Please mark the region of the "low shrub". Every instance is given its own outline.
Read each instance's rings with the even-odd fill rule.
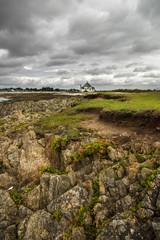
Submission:
[[[64,148],[65,149],[66,146],[69,140],[68,141],[67,137],[63,138],[56,138],[53,142],[51,147],[53,151],[61,152]]]
[[[58,209],[56,209],[53,213],[51,217],[51,219],[54,219],[58,221],[59,222],[63,215],[61,211]]]
[[[109,144],[105,142],[102,140],[98,140],[93,143],[94,144],[88,145],[83,145],[81,149],[75,153],[71,155],[68,161],[70,162],[68,163],[83,161],[81,160],[87,159],[85,160],[90,160],[90,157],[93,157],[95,154],[99,156],[100,157],[108,157],[107,149],[109,145]]]
[[[44,167],[39,171],[41,175],[42,174],[45,172],[55,174],[61,175],[66,174],[67,174],[71,171],[65,171],[61,172],[56,169],[54,169],[50,166],[46,166]]]

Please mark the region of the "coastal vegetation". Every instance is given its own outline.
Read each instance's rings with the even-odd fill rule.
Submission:
[[[123,94],[122,92],[120,99],[96,99],[84,101],[80,104],[75,107],[75,109],[95,108],[100,108],[106,110],[126,111],[140,111],[151,110],[160,111],[160,93],[158,92],[148,92],[146,93],[132,93],[126,94],[128,93]],[[111,98],[116,94],[113,92],[111,93],[110,94]],[[107,94],[107,95],[110,93],[103,93],[104,95]]]
[[[127,236],[133,239],[155,239],[159,234],[159,196],[160,151],[159,132],[160,128],[159,121],[159,92],[128,93],[103,92],[76,97],[62,97],[39,101],[25,101],[2,104],[1,109],[2,118],[0,124],[1,159],[0,164],[0,196],[4,217],[1,222],[0,234],[4,238],[9,235],[10,239],[14,233],[14,239],[42,239],[42,233],[45,239],[80,239],[84,240],[121,239]],[[151,127],[147,125],[150,120]],[[122,122],[118,122],[121,116]],[[158,124],[154,119],[158,119]],[[111,119],[112,124],[108,124]],[[115,117],[115,125],[113,120]]]

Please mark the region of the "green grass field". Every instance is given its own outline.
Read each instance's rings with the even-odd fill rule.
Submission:
[[[79,114],[77,112],[78,109],[96,108],[98,107],[105,110],[115,110],[119,112],[124,111],[136,111],[141,112],[147,110],[154,110],[160,113],[160,93],[152,92],[150,93],[142,93],[124,94],[120,94],[121,98],[118,100],[110,99],[106,99],[82,100],[82,102],[76,106],[74,107],[69,108],[63,112],[62,113],[54,114],[48,117],[45,117],[39,120],[36,124],[37,128],[40,130],[44,131],[57,133],[62,131],[63,132],[66,130],[72,134],[73,135],[77,135],[81,131],[85,130],[80,127],[80,122],[85,120],[90,119],[90,116]],[[61,125],[64,129],[61,130],[57,128]],[[126,99],[125,101],[123,100]]]
[[[125,94],[121,94],[123,100],[123,95],[126,99],[126,101],[117,100],[109,99],[96,99],[85,101],[84,101],[79,105],[74,108],[77,109],[78,109],[99,107],[105,110],[109,110],[126,111],[136,111],[153,110],[160,111],[160,93],[158,92],[152,92],[148,93],[141,93]]]
[[[65,128],[67,130],[74,134],[76,134],[80,131],[78,130],[82,130],[84,129],[80,129],[79,123],[82,121],[87,120],[85,119],[90,119],[90,117],[86,115],[78,114],[76,114],[70,115],[68,111],[65,112],[51,115],[51,116],[40,119],[36,124],[36,126],[40,128],[41,130],[45,131],[54,132],[58,132],[62,131],[63,133],[64,129],[58,129],[59,126],[61,126]]]

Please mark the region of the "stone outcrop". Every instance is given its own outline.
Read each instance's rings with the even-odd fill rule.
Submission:
[[[59,136],[49,133],[38,134],[30,127],[13,134],[1,134],[0,139],[0,234],[0,240],[10,240],[14,239],[25,240],[62,240],[67,239],[72,240],[76,239],[83,240],[110,240],[114,239],[135,240],[139,239],[156,240],[160,240],[160,158],[159,154],[160,146],[159,142],[147,143],[146,140],[141,141],[130,136],[112,136],[108,139],[101,139],[104,148],[94,151],[95,144],[89,153],[78,159],[79,153],[87,152],[90,146],[96,141],[97,137],[93,134],[81,134],[81,138],[74,141],[70,139],[65,148],[57,152],[51,149],[52,142]],[[78,153],[75,158],[70,156]],[[41,170],[48,165],[44,172]],[[87,144],[86,150],[82,147]]]

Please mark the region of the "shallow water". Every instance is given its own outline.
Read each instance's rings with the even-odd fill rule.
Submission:
[[[0,98],[0,102],[8,101],[9,99],[1,97]]]

